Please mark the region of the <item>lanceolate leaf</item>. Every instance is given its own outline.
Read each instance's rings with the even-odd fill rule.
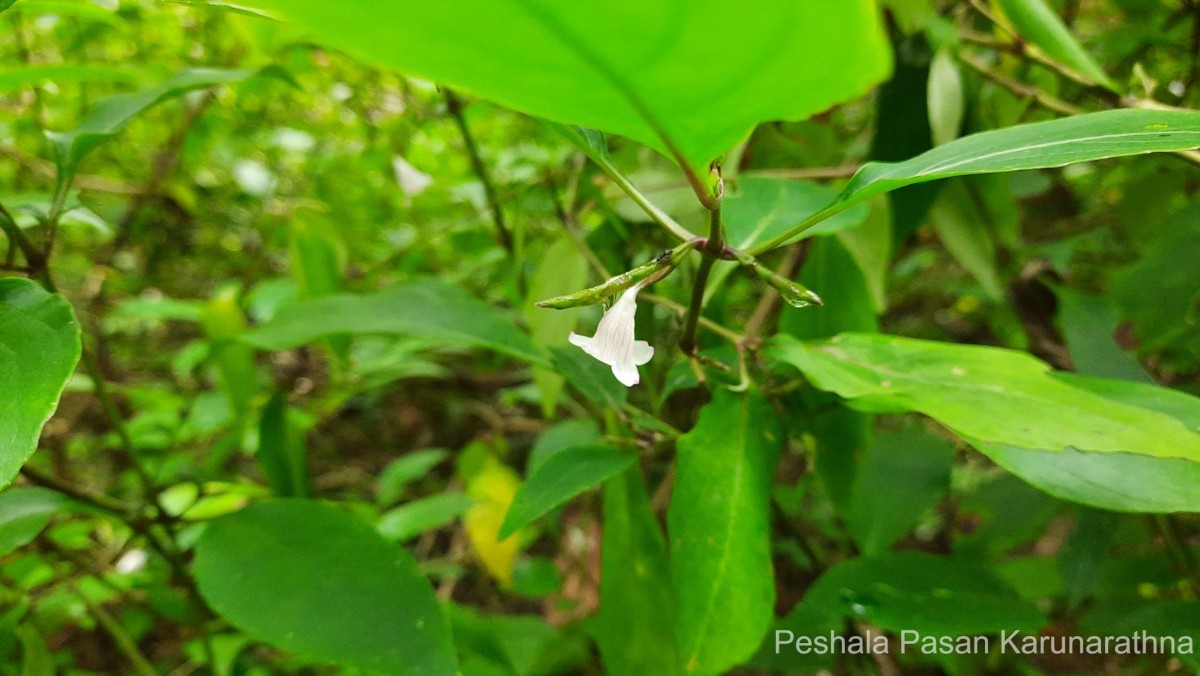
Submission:
[[[889,59],[875,4],[869,0],[843,0],[833,13],[825,0],[750,0],[734,3],[712,0],[677,3],[560,2],[545,0],[446,0],[426,3],[328,2],[321,0],[257,0],[253,4],[274,9],[306,26],[321,39],[370,61],[477,94],[532,115],[620,134],[669,153],[672,148],[694,167],[703,167],[765,120],[805,118],[843,100],[863,94],[888,73]]]
[[[65,384],[73,372],[81,354],[80,329],[69,303],[61,295],[49,293],[31,281],[15,278],[0,279],[0,487],[6,486],[36,449],[42,428],[56,408]]]
[[[1044,0],[993,0],[1001,10],[1003,16],[1022,37],[1030,41],[1048,57],[1070,68],[1081,75],[1116,92],[1116,85],[1075,39],[1059,17]]]
[[[1040,488],[1060,497],[1104,508],[1131,511],[1200,511],[1200,494],[1188,488],[1200,473],[1200,399],[1161,387],[1052,372],[1047,365],[1024,353],[992,347],[965,346],[869,334],[844,334],[826,342],[803,343],[785,335],[774,338],[768,354],[799,367],[816,387],[837,393],[855,406],[883,411],[916,411],[937,419],[1001,465]]]
[[[650,674],[673,676],[680,671],[676,650],[674,624],[676,605],[668,568],[666,546],[639,468],[633,466],[606,482],[604,490],[600,607],[595,617],[595,637],[607,674]]]
[[[78,126],[66,132],[46,132],[55,153],[55,160],[59,167],[60,177],[72,174],[82,157],[108,138],[117,134],[137,115],[160,102],[179,96],[193,90],[239,81],[255,73],[250,70],[230,70],[198,68],[181,71],[154,87],[136,92],[111,96],[96,103]]]
[[[869,197],[914,184],[956,176],[1058,167],[1074,163],[1155,152],[1170,152],[1200,148],[1200,111],[1121,109],[1087,114],[978,133],[958,139],[905,161],[893,163],[871,162],[860,169],[841,193],[831,204],[769,241],[754,248],[751,253],[758,253],[792,240],[801,232],[821,221]]]
[[[682,664],[686,673],[717,674],[741,662],[754,652],[771,623],[775,596],[771,558],[769,511],[770,489],[782,436],[778,419],[770,405],[758,393],[735,394],[721,389],[704,409],[695,428],[677,441],[676,481],[668,513],[672,577],[678,598],[677,636]]]
[[[368,524],[332,506],[309,500],[285,499],[262,502],[210,523],[197,545],[195,571],[201,593],[215,611],[252,636],[288,650],[372,672],[429,676],[453,676],[457,671],[449,629],[428,581],[420,574],[410,554],[385,541]]]
[[[500,530],[500,538],[506,538],[557,506],[569,500],[613,475],[626,469],[637,460],[634,454],[614,448],[603,446],[569,448],[552,456],[543,463],[518,489]]]
[[[342,334],[368,335],[375,334],[397,334],[437,339],[453,345],[483,347],[538,364],[548,364],[547,360],[536,351],[528,336],[519,330],[513,321],[499,310],[467,294],[459,288],[431,279],[423,279],[400,283],[374,294],[337,294],[301,301],[282,310],[267,323],[243,336],[243,340],[260,348],[273,350],[288,349],[331,335]]]

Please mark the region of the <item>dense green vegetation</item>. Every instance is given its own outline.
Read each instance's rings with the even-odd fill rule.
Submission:
[[[395,674],[1041,673],[1185,673],[1200,667],[1200,258],[1200,5],[1194,0],[769,0],[668,2],[210,0],[0,0],[0,641],[0,674],[380,673]]]

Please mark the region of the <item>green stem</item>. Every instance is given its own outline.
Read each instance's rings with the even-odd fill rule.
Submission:
[[[481,182],[491,213],[498,240],[511,256],[514,251],[514,244],[511,232],[506,222],[496,190],[486,166],[483,162],[472,134],[462,111],[464,103],[451,91],[445,88],[444,93],[449,111],[454,119],[464,143],[472,169]]]
[[[95,604],[84,594],[70,583],[71,590],[82,602],[97,622],[112,638],[117,648],[130,662],[135,672],[143,676],[158,676],[158,672],[146,657],[142,654],[134,640],[116,620],[105,610],[100,606]]]

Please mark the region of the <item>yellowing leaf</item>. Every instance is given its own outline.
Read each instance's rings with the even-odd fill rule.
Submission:
[[[514,565],[520,546],[522,532],[518,531],[504,540],[499,539],[500,528],[520,484],[517,473],[494,457],[480,445],[467,453],[478,452],[484,454],[469,476],[465,477],[468,495],[476,502],[464,518],[465,529],[473,550],[487,571],[505,587],[511,585]]]

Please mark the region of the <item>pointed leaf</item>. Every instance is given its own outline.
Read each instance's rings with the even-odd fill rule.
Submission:
[[[800,368],[816,387],[839,394],[857,406],[882,411],[917,411],[938,420],[1004,467],[1051,494],[1103,508],[1130,511],[1200,511],[1200,494],[1190,488],[1200,473],[1200,399],[1168,388],[1052,372],[1047,365],[1024,353],[992,347],[955,345],[879,335],[843,334],[827,342],[803,343],[785,335],[774,338],[766,353]]]
[[[834,202],[777,237],[752,249],[750,253],[759,253],[792,240],[809,227],[872,196],[914,184],[962,175],[982,174],[1064,166],[1068,164],[1156,152],[1171,152],[1200,148],[1200,111],[1122,109],[1098,112],[978,133],[963,137],[902,162],[871,162],[860,169]]]
[[[567,449],[551,456],[520,486],[506,515],[499,534],[501,538],[505,538],[531,523],[551,510],[627,468],[636,461],[636,456],[629,452],[605,446],[594,446]]]
[[[55,158],[61,176],[73,174],[81,159],[104,140],[117,134],[138,114],[168,99],[173,98],[194,90],[242,80],[256,72],[249,70],[230,70],[198,68],[181,71],[154,87],[136,92],[111,96],[96,102],[78,126],[66,132],[46,132],[55,153]]]
[[[0,488],[9,484],[36,449],[42,428],[57,407],[63,389],[81,355],[80,330],[70,305],[61,295],[49,293],[33,282],[16,278],[2,278],[0,282]]]
[[[633,466],[607,482],[604,489],[603,536],[601,554],[600,607],[595,618],[595,637],[607,673],[619,675],[644,673],[669,676],[679,673],[674,630],[676,606],[669,573],[666,546],[659,523],[652,509],[640,468]]]
[[[770,490],[782,437],[779,421],[770,405],[757,393],[736,394],[720,388],[702,411],[697,426],[677,441],[676,481],[668,513],[672,577],[679,603],[677,634],[684,670],[688,673],[719,674],[753,655],[772,622],[775,590],[771,559]]]
[[[538,364],[547,364],[546,359],[537,352],[528,337],[501,311],[469,295],[459,288],[431,279],[421,279],[396,284],[382,291],[370,294],[337,294],[301,301],[279,311],[270,321],[243,336],[243,340],[260,348],[272,350],[288,349],[336,334],[370,335],[375,334],[396,334],[437,339],[450,344],[482,347]]]
[[[1017,33],[1037,47],[1047,56],[1108,89],[1116,91],[1117,87],[1103,70],[1082,47],[1050,6],[1043,0],[993,0],[1002,12],[1002,17],[1008,21]]]

